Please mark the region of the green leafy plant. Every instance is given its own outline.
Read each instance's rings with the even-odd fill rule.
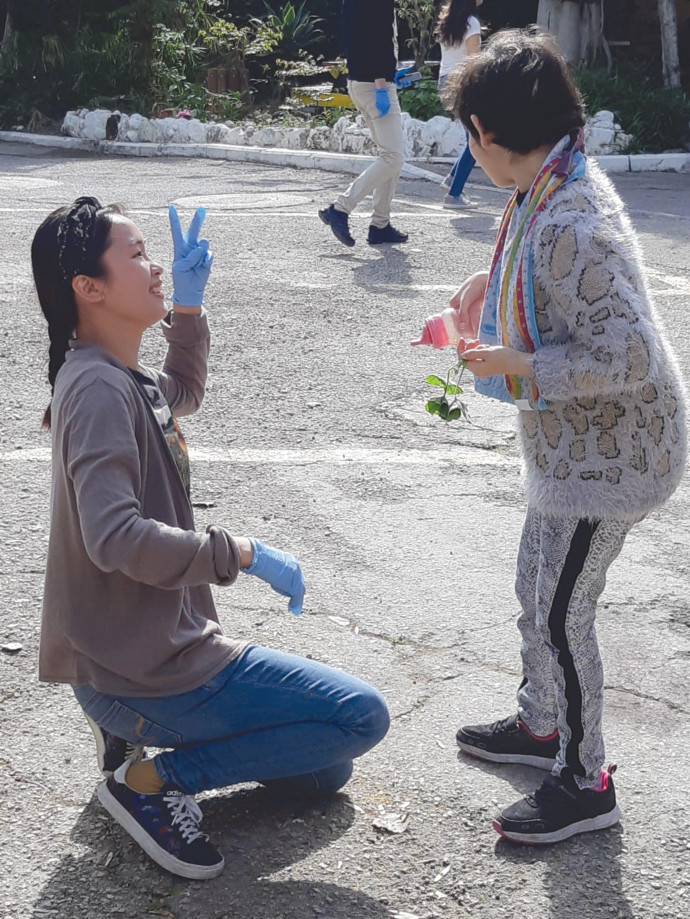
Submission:
[[[409,46],[414,56],[415,69],[420,69],[424,64],[431,48],[435,44],[434,29],[436,13],[434,0],[398,0],[398,10],[400,15],[408,24],[410,32]]]
[[[690,119],[690,98],[681,90],[664,87],[655,81],[644,64],[638,62],[620,61],[611,73],[600,67],[582,66],[574,71],[575,78],[583,96],[588,114],[592,115],[603,109],[612,111],[626,133],[632,134],[633,139],[627,152],[660,152],[666,149],[680,147],[687,141],[689,134],[688,123]]]
[[[464,393],[460,385],[467,362],[461,359],[449,369],[445,379],[435,375],[426,376],[426,383],[435,389],[443,389],[442,393],[431,398],[426,402],[425,409],[429,414],[437,416],[446,422],[462,419],[470,421],[467,405],[459,397]]]
[[[412,87],[399,93],[399,97],[401,109],[407,112],[414,118],[425,121],[437,115],[448,115],[440,101],[438,93],[437,81],[432,78],[429,71],[424,68],[420,71],[423,75],[423,79]]]
[[[290,59],[298,56],[300,51],[304,51],[318,44],[323,38],[323,32],[318,27],[322,20],[305,9],[306,5],[306,0],[298,7],[289,0],[276,11],[266,2],[266,14],[265,18],[252,20],[257,29],[268,28],[274,35],[278,36],[275,51],[281,58]]]

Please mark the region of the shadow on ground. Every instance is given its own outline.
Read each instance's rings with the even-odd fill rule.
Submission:
[[[254,788],[202,800],[203,828],[220,847],[227,863],[223,875],[208,882],[185,881],[160,870],[103,811],[94,795],[79,817],[69,835],[82,854],[65,856],[45,884],[31,914],[32,919],[53,915],[62,919],[104,919],[109,916],[137,919],[153,916],[181,919],[296,919],[308,916],[349,919],[383,919],[390,915],[388,907],[365,894],[334,882],[313,882],[303,877],[284,877],[303,861],[347,832],[354,821],[354,809],[347,796],[341,795],[329,800],[285,802],[277,799],[264,789]],[[270,880],[278,871],[283,873],[280,880]],[[333,867],[334,879],[338,878],[336,863]]]
[[[545,869],[542,876],[544,892],[550,902],[549,917],[564,919],[578,919],[585,911],[585,903],[589,915],[614,916],[618,919],[632,919],[637,914],[624,892],[621,871],[624,831],[620,825],[610,829],[577,837],[555,846],[517,846],[500,838],[495,848],[496,858],[517,867],[525,863],[542,865]]]

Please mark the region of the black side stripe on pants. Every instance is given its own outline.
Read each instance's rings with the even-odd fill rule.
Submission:
[[[558,652],[558,662],[564,674],[566,705],[566,721],[571,733],[571,738],[566,749],[566,768],[574,774],[585,777],[586,771],[579,757],[579,748],[584,736],[584,730],[582,720],[582,691],[567,637],[566,624],[569,607],[576,582],[583,569],[598,522],[581,519],[576,528],[558,582],[549,614],[548,623],[551,642]]]

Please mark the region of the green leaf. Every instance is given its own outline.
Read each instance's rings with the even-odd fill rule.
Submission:
[[[446,395],[461,395],[463,392],[462,388],[454,384],[448,384],[446,391]]]
[[[449,407],[448,403],[444,400],[442,404],[440,405],[439,410],[439,415],[445,420],[447,420],[449,412]]]
[[[447,419],[449,421],[455,420],[459,419],[462,415],[462,410],[458,407],[452,409],[448,412]]]
[[[432,386],[445,387],[446,385],[445,381],[435,375],[430,375],[426,377],[426,383]]]
[[[429,400],[425,406],[425,410],[430,414],[434,415],[439,413],[439,403],[435,400]]]

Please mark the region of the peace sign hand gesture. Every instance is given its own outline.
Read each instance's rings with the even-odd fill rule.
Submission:
[[[202,306],[204,290],[209,277],[213,259],[213,253],[209,251],[209,242],[205,239],[199,240],[198,235],[205,219],[206,211],[203,207],[198,207],[187,231],[183,234],[181,223],[175,206],[171,204],[169,210],[169,217],[174,249],[172,269],[173,291],[172,301],[182,306]]]

